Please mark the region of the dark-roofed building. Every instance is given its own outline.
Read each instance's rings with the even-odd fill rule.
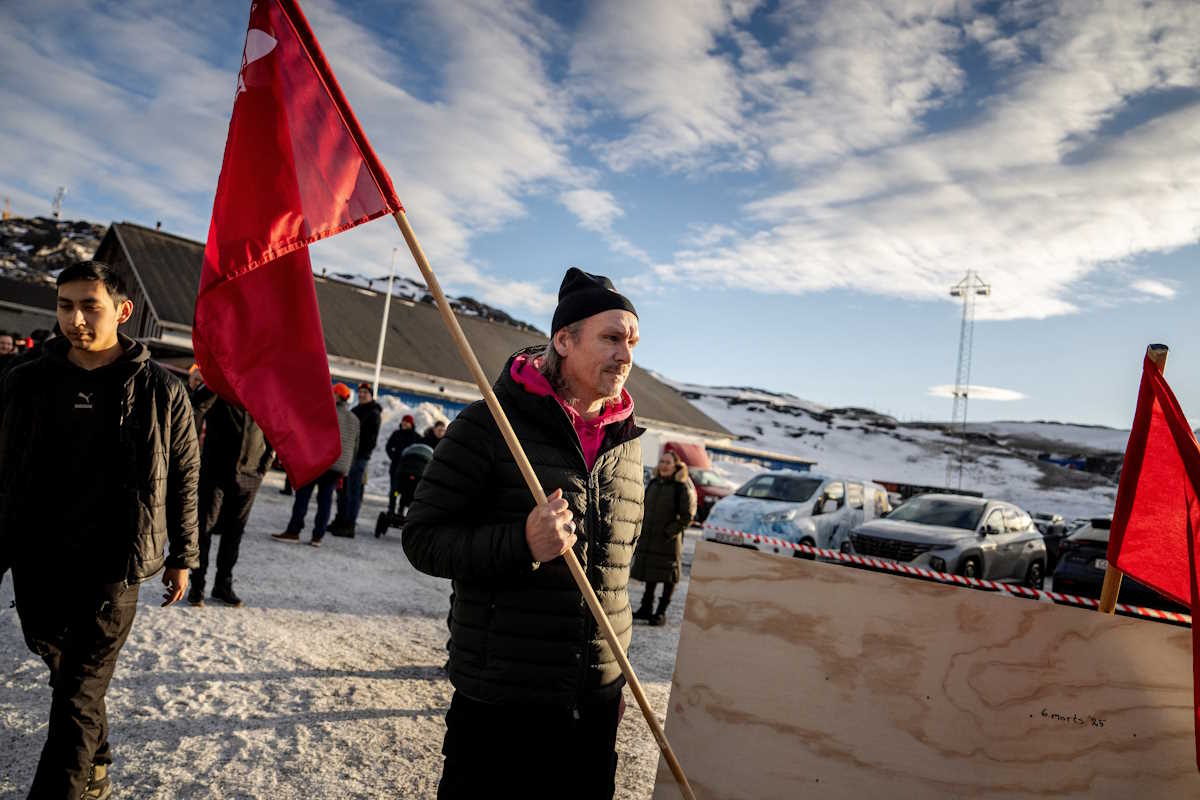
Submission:
[[[28,337],[31,332],[38,329],[52,330],[57,320],[56,311],[56,288],[50,283],[32,283],[0,276],[0,330],[13,333],[21,337]]]
[[[130,335],[149,344],[158,358],[184,366],[191,362],[191,328],[204,251],[204,244],[130,223],[112,223],[94,257],[115,267],[126,280],[135,301],[135,313],[126,330]],[[431,401],[444,405],[452,414],[480,396],[433,304],[393,298],[385,342],[379,394],[396,394],[409,403]],[[372,381],[386,293],[352,283],[316,276],[315,281],[331,372],[335,378],[349,382]],[[640,421],[656,432],[689,435],[705,440],[727,440],[731,433],[697,409],[677,391],[635,366],[627,384]],[[526,346],[547,343],[547,337],[538,331],[458,313],[459,321],[487,375],[496,376],[512,353]]]

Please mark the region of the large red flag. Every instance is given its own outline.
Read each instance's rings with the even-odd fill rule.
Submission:
[[[1195,711],[1197,736],[1197,764],[1200,768],[1200,630],[1200,578],[1196,537],[1200,530],[1200,446],[1159,367],[1146,357],[1135,418],[1125,457],[1108,548],[1108,561],[1130,577],[1191,608],[1193,623],[1193,658]]]
[[[326,352],[307,247],[311,243],[402,208],[389,178],[369,144],[339,86],[303,14],[293,0],[257,0],[252,3],[242,63],[206,248],[193,325],[193,345],[204,380],[221,396],[247,409],[277,450],[295,486],[312,482],[337,459],[340,445]]]

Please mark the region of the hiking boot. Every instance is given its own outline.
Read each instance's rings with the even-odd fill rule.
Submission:
[[[649,621],[652,626],[663,626],[666,622],[666,611],[670,602],[670,596],[665,594],[659,601],[655,612]],[[672,588],[670,585],[668,589]]]
[[[277,541],[284,542],[299,542],[300,540],[299,533],[295,533],[286,531],[281,533],[271,535],[271,538]]]
[[[331,526],[329,531],[334,537],[350,538],[354,538],[356,534],[356,530],[355,527],[348,524],[344,524],[336,526]]]
[[[108,777],[106,764],[93,764],[88,784],[81,796],[82,800],[108,800],[112,795],[111,784]]]
[[[319,548],[321,545],[321,539],[317,538],[313,538],[315,539],[311,539],[309,543],[311,547],[315,548]]]
[[[204,583],[197,581],[192,581],[188,590],[187,601],[192,607],[204,607]]]
[[[230,584],[223,585],[219,584],[213,587],[212,598],[220,601],[232,607],[239,607],[243,605],[243,601],[236,594]]]

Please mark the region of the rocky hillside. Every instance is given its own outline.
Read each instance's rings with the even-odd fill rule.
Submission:
[[[13,218],[0,221],[0,275],[26,281],[51,283],[59,271],[73,263],[91,259],[107,227],[80,220],[60,220],[43,217],[30,218]]]

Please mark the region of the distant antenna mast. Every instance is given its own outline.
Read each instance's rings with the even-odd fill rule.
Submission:
[[[11,202],[9,197],[5,196],[4,199],[4,207],[2,213],[2,219],[5,220],[11,219],[13,216],[11,208]]]
[[[990,296],[991,287],[982,281],[973,270],[969,270],[965,278],[951,288],[949,296],[962,299],[963,307],[953,409],[952,428],[960,431],[960,442],[956,459],[952,454],[947,466],[946,483],[949,488],[957,471],[957,489],[962,489],[963,470],[967,445],[967,418],[971,373],[976,296]]]
[[[52,208],[53,218],[57,220],[61,218],[61,213],[63,201],[67,190],[65,186],[59,186],[52,202]]]

